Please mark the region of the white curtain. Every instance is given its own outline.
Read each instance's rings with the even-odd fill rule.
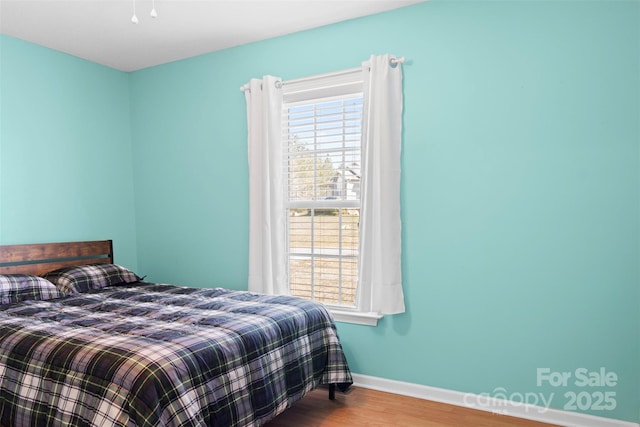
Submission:
[[[278,77],[266,76],[262,80],[252,79],[244,88],[247,107],[248,131],[248,149],[250,192],[250,238],[248,287],[250,291],[271,294],[288,294],[288,284],[286,261],[285,228],[281,136],[281,119],[282,95]]]
[[[405,312],[402,284],[401,263],[400,177],[400,165],[402,126],[402,67],[398,64],[391,64],[393,58],[389,55],[373,56],[362,65],[365,69],[364,94],[362,188],[362,203],[360,233],[360,243],[359,302],[361,307],[370,307],[372,312],[383,314],[393,314]]]

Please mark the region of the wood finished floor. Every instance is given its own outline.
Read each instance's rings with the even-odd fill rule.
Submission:
[[[345,394],[336,391],[336,399],[332,401],[328,400],[328,390],[319,389],[312,392],[278,417],[265,425],[265,427],[365,427],[461,427],[465,426],[480,427],[549,427],[553,425],[478,410],[450,405],[362,388],[353,387],[351,393]]]

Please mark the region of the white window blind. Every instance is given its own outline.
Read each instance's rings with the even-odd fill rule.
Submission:
[[[289,82],[283,88],[283,131],[284,165],[289,284],[291,294],[343,307],[355,307],[357,301],[360,210],[361,206],[361,160],[363,99],[361,70],[356,69],[321,77]]]

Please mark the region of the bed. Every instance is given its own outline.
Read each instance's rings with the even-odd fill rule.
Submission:
[[[260,426],[275,417],[318,386],[328,384],[332,398],[336,385],[343,390],[350,386],[352,379],[333,321],[324,306],[307,300],[285,296],[270,296],[221,288],[202,289],[147,282],[125,267],[114,264],[112,241],[100,241],[0,246],[0,425],[6,427],[35,426],[168,426]]]

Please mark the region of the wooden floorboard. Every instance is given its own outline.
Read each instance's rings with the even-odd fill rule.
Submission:
[[[270,422],[265,427],[374,427],[388,427],[392,426],[409,427],[460,427],[464,426],[483,427],[548,427],[552,425],[469,408],[450,405],[363,388],[353,387],[347,395],[336,391],[336,399],[331,402],[328,398],[328,391],[324,389],[315,390]]]

